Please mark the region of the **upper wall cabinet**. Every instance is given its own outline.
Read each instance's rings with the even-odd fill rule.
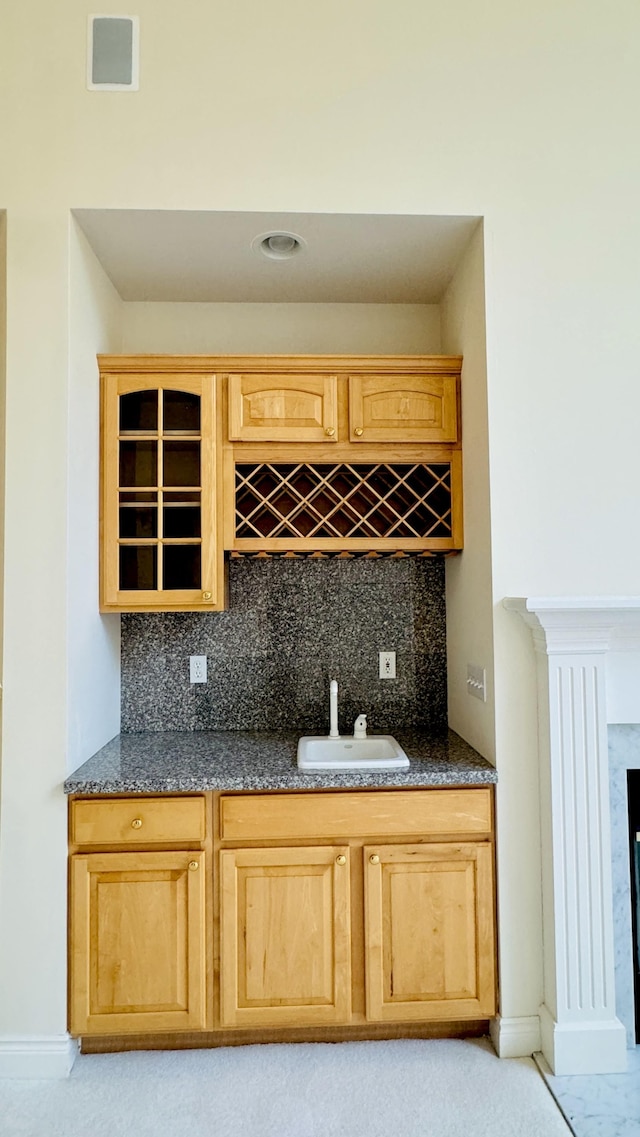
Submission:
[[[233,374],[228,375],[228,401],[229,439],[233,441],[257,442],[262,441],[287,442],[337,442],[337,379],[336,375],[310,374]]]
[[[216,492],[216,391],[210,376],[138,375],[102,374],[102,492],[101,607],[103,611],[216,609],[222,607],[221,551],[217,537],[218,515]]]
[[[386,375],[371,374],[349,376],[349,437],[352,442],[450,443],[457,441],[457,388],[455,376]]]
[[[102,384],[101,603],[102,611],[215,611],[224,607],[224,553],[444,553],[462,548],[462,478],[459,409],[460,358],[439,356],[130,356],[100,356]]]

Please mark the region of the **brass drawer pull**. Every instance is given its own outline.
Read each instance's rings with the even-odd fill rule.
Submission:
[[[359,427],[354,429],[354,433],[357,437],[361,437],[363,434],[363,428]]]
[[[347,860],[346,856],[342,854],[341,854],[336,857],[336,864],[340,866],[342,866],[346,864],[346,860]]]
[[[212,595],[211,591],[203,591],[202,596],[203,603],[204,602],[208,602],[212,600]]]
[[[380,859],[378,854],[373,854],[369,856],[369,860],[372,865],[376,865],[380,863]]]
[[[190,871],[194,871],[198,869],[199,867],[199,862],[195,861],[191,861],[188,866]]]
[[[142,828],[143,822],[141,818],[135,818],[131,823],[131,827],[134,829],[138,829]]]
[[[325,434],[330,437],[333,437],[335,434],[335,428],[331,427],[327,427],[325,430]]]

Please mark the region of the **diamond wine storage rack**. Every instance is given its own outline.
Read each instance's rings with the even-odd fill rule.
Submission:
[[[101,468],[101,607],[102,611],[219,610],[224,607],[224,553],[443,553],[462,549],[461,452],[459,398],[461,358],[438,356],[253,356],[247,357],[99,356],[102,388]]]

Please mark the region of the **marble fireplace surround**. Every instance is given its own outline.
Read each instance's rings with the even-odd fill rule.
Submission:
[[[617,899],[625,887],[626,821],[622,821],[624,837],[619,835],[621,786],[628,766],[640,765],[628,752],[640,741],[640,727],[612,729],[615,759],[611,772],[612,802],[616,819],[614,857],[612,861],[607,702],[607,657],[616,652],[617,674],[621,658],[635,663],[640,648],[640,597],[533,597],[504,599],[504,607],[518,613],[532,630],[537,662],[542,859],[544,966],[544,999],[540,1011],[542,1050],[554,1074],[618,1073],[626,1070],[632,998],[629,976],[631,957],[628,921],[614,920],[612,869]],[[616,986],[626,1025],[616,1015]]]

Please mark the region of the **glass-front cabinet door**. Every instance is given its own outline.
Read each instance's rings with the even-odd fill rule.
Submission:
[[[102,375],[102,533],[101,610],[214,610],[222,607],[222,575],[219,550],[216,487],[215,389],[213,376]]]

